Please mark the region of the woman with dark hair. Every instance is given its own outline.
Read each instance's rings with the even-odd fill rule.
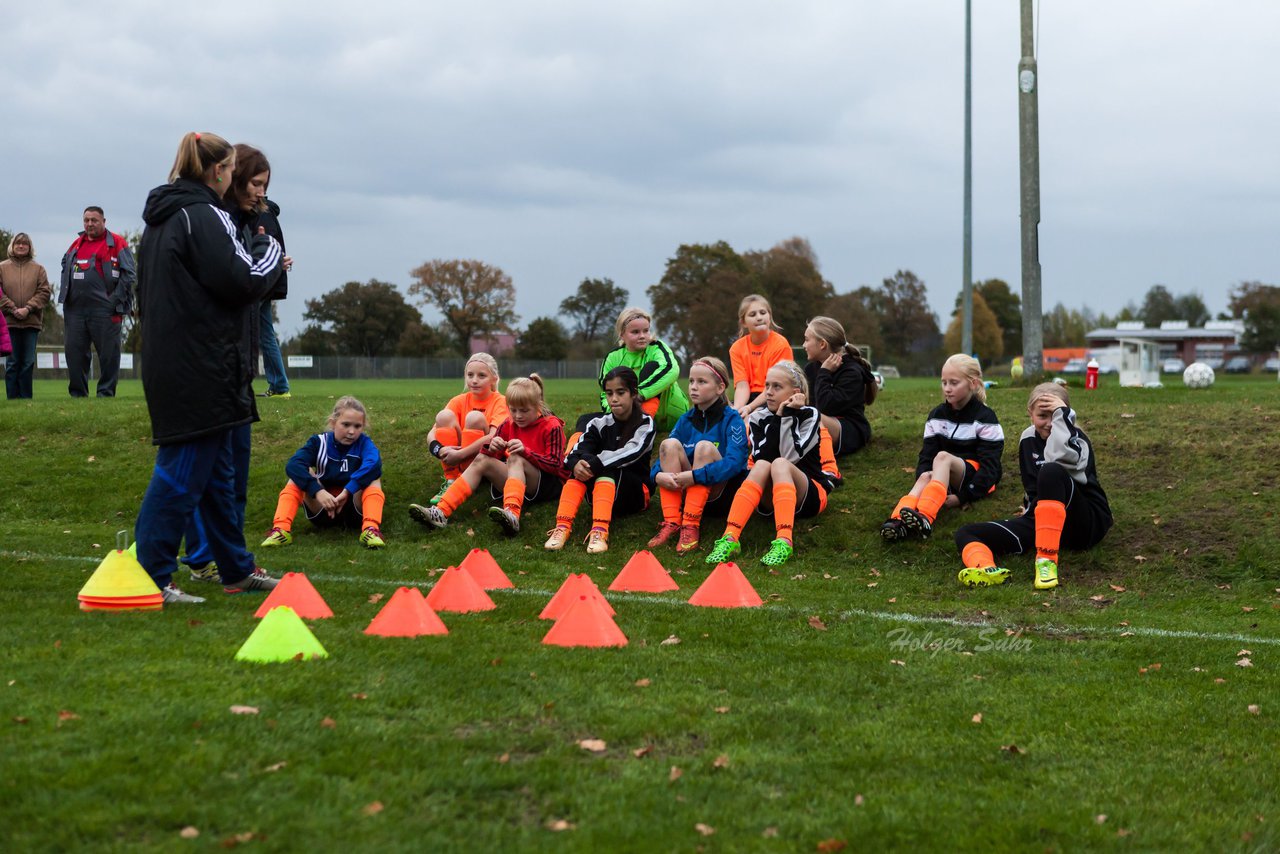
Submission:
[[[5,373],[6,395],[8,399],[31,398],[37,339],[42,327],[42,311],[51,298],[51,289],[45,268],[35,261],[35,253],[29,235],[19,232],[12,239],[8,247],[8,259],[0,262],[0,308],[3,312],[3,321],[7,323],[13,351],[7,362]]]
[[[262,229],[245,236],[223,207],[223,197],[236,171],[236,152],[224,139],[212,134],[188,133],[181,141],[169,182],[150,192],[143,213],[146,228],[141,240],[139,298],[142,339],[142,377],[157,453],[154,472],[135,523],[138,559],[161,589],[166,603],[205,601],[180,590],[173,583],[179,543],[197,507],[226,593],[273,589],[278,580],[256,566],[244,543],[243,510],[238,507],[235,480],[237,447],[248,447],[249,426],[258,419],[252,389],[253,367],[250,361],[250,318],[280,277],[284,253],[279,243]]]

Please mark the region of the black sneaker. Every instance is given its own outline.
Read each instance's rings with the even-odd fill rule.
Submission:
[[[880,534],[886,542],[895,542],[904,539],[909,535],[901,519],[897,518],[890,518],[883,523],[880,527]]]
[[[903,527],[908,533],[927,540],[932,532],[932,523],[915,509],[903,508],[899,511]]]

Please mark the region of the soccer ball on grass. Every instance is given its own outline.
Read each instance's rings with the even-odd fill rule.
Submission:
[[[1185,368],[1183,375],[1183,381],[1186,387],[1194,389],[1208,388],[1215,382],[1215,373],[1210,366],[1201,362],[1195,362]]]

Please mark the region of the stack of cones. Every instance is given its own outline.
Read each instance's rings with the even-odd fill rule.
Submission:
[[[163,608],[163,595],[154,582],[134,557],[126,550],[118,549],[110,552],[87,581],[78,596],[81,610],[88,611],[157,610]]]
[[[281,606],[272,609],[261,621],[236,654],[236,660],[260,663],[269,663],[316,658],[328,658],[327,652],[298,615],[289,606]]]
[[[678,586],[655,556],[647,550],[640,550],[634,554],[607,589],[611,591],[624,592],[646,592],[657,593],[678,590]]]
[[[437,611],[464,613],[494,610],[497,606],[475,579],[466,570],[459,567],[448,567],[426,597],[426,603]]]
[[[761,606],[764,602],[735,563],[720,563],[712,572],[689,600],[690,604],[697,606],[728,608]]]
[[[539,615],[539,619],[550,620],[558,620],[580,595],[585,595],[598,601],[606,614],[611,617],[616,613],[612,606],[608,603],[594,583],[586,573],[576,574],[571,573],[566,579]]]
[[[273,609],[283,606],[289,607],[292,613],[303,619],[321,619],[333,617],[333,613],[325,601],[304,574],[288,572],[284,576],[263,602],[255,613],[255,617],[262,618],[268,615]]]
[[[615,647],[628,645],[628,640],[605,608],[603,597],[582,592],[571,602],[542,640],[542,644],[566,647]]]
[[[365,630],[365,634],[384,637],[415,637],[425,635],[443,635],[449,633],[447,628],[418,588],[400,587]]]
[[[511,581],[488,551],[488,550],[476,548],[471,550],[459,565],[463,569],[467,570],[475,580],[484,590],[502,589],[513,589],[515,585]]]

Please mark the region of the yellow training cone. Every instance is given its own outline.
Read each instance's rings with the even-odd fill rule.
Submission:
[[[78,594],[83,610],[95,610],[102,606],[106,606],[113,610],[142,609],[155,609],[163,603],[162,594],[151,578],[133,556],[126,551],[118,549],[109,552]]]
[[[267,663],[328,657],[328,653],[300,617],[289,606],[280,606],[267,613],[236,654],[235,660]]]

